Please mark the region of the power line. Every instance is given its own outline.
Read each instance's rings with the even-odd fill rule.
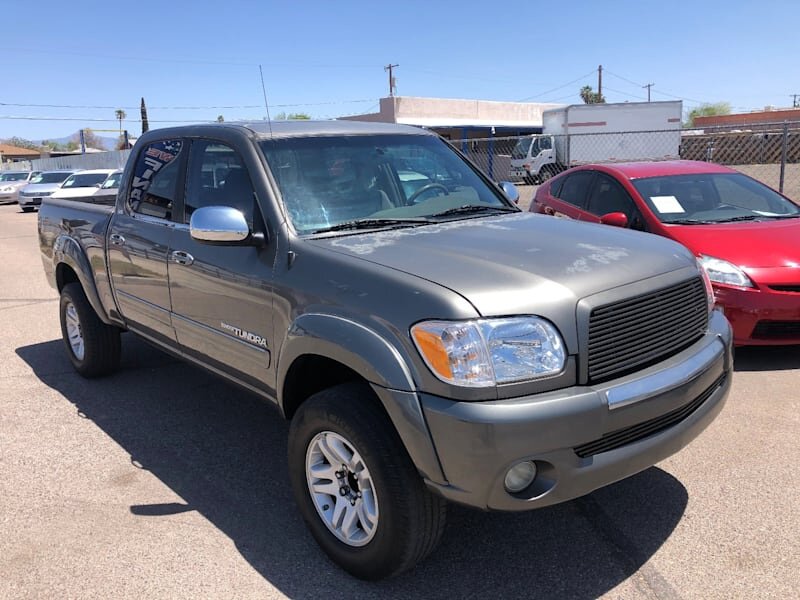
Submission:
[[[618,94],[640,100],[646,100],[644,97],[633,94],[612,88],[611,88],[606,85],[605,88],[606,90],[614,92]]]
[[[31,108],[57,108],[80,109],[101,109],[106,110],[127,109],[132,110],[139,109],[139,106],[119,106],[83,105],[38,104],[30,103],[14,103],[0,102],[0,106]],[[210,106],[149,106],[148,109],[153,110],[196,110],[219,109],[250,109],[261,108],[263,105],[212,105]],[[375,102],[375,98],[368,99],[348,100],[308,103],[278,104],[271,105],[277,107],[320,106],[345,104]]]
[[[590,76],[594,75],[596,71],[593,68],[593,70],[575,79],[557,87],[526,98],[521,99],[519,102],[523,102],[539,97],[546,95],[552,92],[556,91],[585,79]]]

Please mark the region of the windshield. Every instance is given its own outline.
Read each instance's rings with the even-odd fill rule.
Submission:
[[[738,173],[721,173],[665,176],[633,180],[633,184],[656,216],[664,223],[699,224],[754,220],[764,220],[800,216],[800,208],[760,182]]]
[[[122,172],[120,171],[111,174],[103,183],[101,187],[103,189],[119,188],[122,176]]]
[[[34,177],[31,181],[32,184],[39,184],[60,183],[64,181],[71,173],[67,172],[43,172]]]
[[[308,137],[261,141],[261,146],[281,193],[284,203],[296,230],[300,233],[311,233],[359,220],[367,220],[370,227],[397,225],[398,221],[425,223],[431,218],[444,219],[442,212],[467,207],[478,207],[478,212],[469,212],[470,217],[480,216],[479,211],[513,210],[499,191],[491,188],[448,144],[436,137],[425,135],[360,135],[362,136]],[[448,218],[464,218],[463,214],[448,213]]]
[[[0,173],[0,182],[25,181],[28,176],[28,172],[8,172],[4,173]]]
[[[81,173],[72,175],[64,182],[62,187],[66,188],[93,187],[104,182],[108,175],[107,173]]]
[[[531,146],[533,139],[532,137],[523,137],[525,138],[520,138],[512,151],[511,158],[514,159],[519,159],[526,158],[529,150]]]

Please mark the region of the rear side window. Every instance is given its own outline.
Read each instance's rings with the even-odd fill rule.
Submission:
[[[177,200],[180,180],[180,157],[185,143],[181,140],[161,140],[148,145],[140,152],[134,169],[128,202],[131,212],[171,220],[174,205]]]
[[[591,171],[578,171],[566,177],[557,197],[561,200],[582,209],[586,208],[588,192],[595,173]]]

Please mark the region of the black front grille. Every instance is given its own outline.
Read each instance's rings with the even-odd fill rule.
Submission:
[[[778,291],[787,292],[791,292],[800,293],[800,285],[770,285],[769,287],[774,290]]]
[[[723,374],[708,388],[695,399],[687,404],[662,416],[622,429],[606,434],[599,439],[574,448],[574,452],[580,457],[584,458],[619,448],[658,433],[681,422],[697,410],[724,382],[726,376]]]
[[[588,349],[588,377],[590,383],[595,383],[628,373],[676,353],[698,340],[707,329],[709,312],[706,290],[702,279],[698,277],[657,291],[596,308],[591,313],[589,324]]]
[[[758,322],[754,329],[751,337],[758,339],[791,339],[800,338],[800,321],[771,321],[763,320]]]

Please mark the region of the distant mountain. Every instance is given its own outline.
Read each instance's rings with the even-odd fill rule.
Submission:
[[[108,136],[102,136],[94,133],[95,137],[103,143],[103,149],[109,150],[112,149],[116,146],[118,140],[117,136],[110,137]],[[40,144],[44,141],[51,141],[62,144],[65,144],[69,142],[73,139],[79,139],[79,131],[76,131],[74,134],[59,138],[46,138],[35,142]]]

